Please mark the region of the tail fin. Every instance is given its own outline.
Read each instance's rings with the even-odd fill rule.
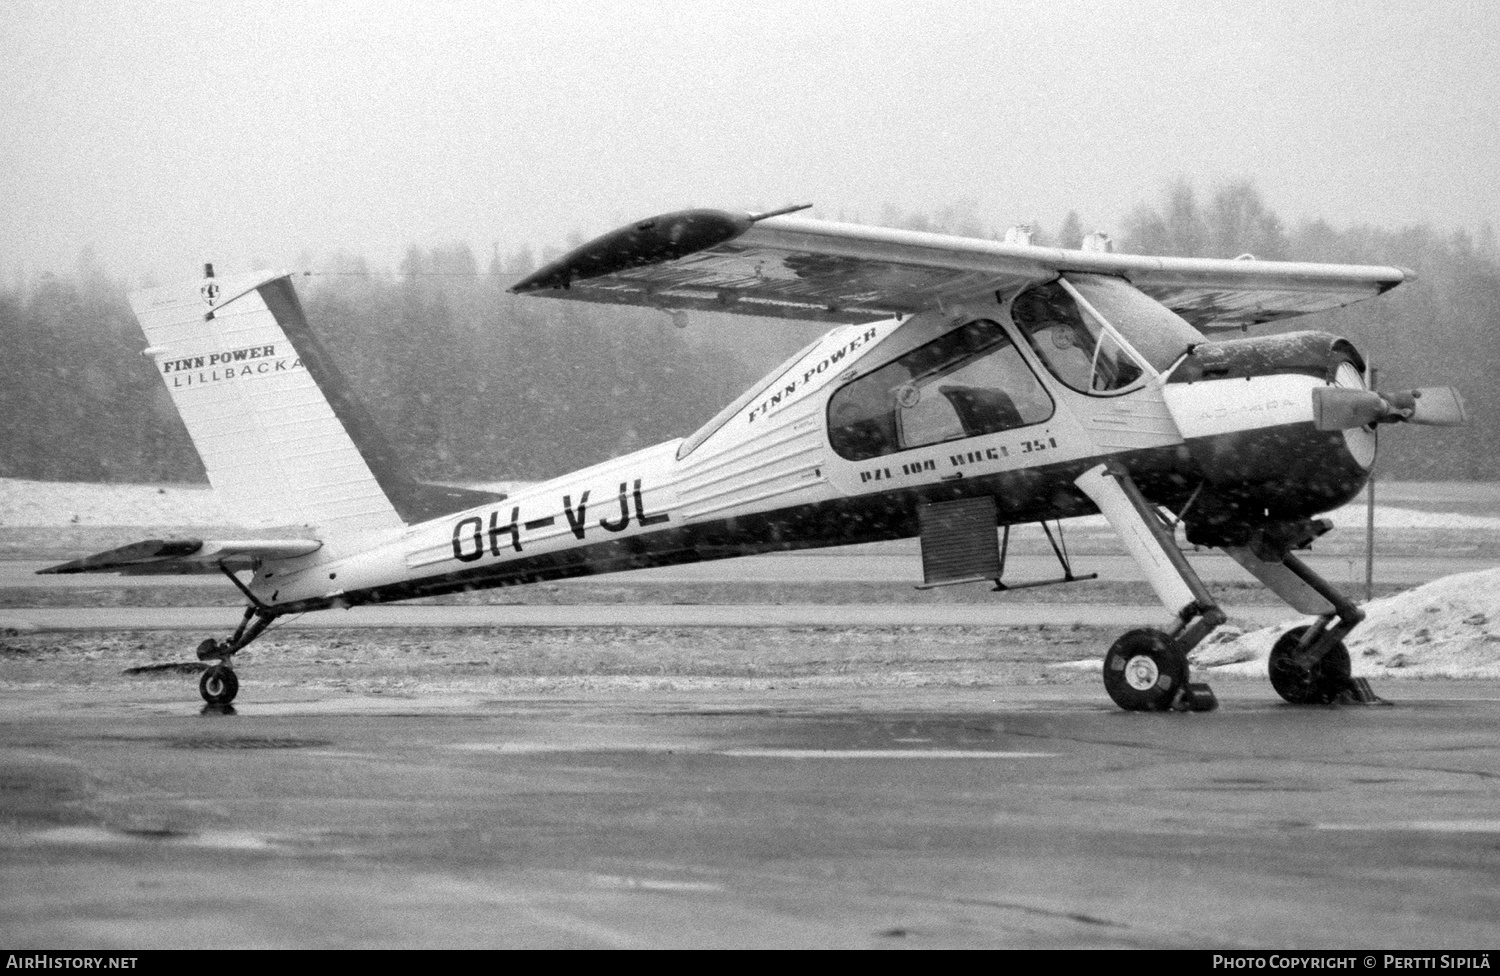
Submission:
[[[289,275],[285,271],[215,279],[210,268],[206,279],[132,294],[132,306],[151,347],[145,353],[153,359],[200,455],[212,485],[230,511],[251,521],[272,524],[309,524],[332,537],[389,531],[501,497],[493,494],[421,484],[404,475],[390,447],[309,329]]]

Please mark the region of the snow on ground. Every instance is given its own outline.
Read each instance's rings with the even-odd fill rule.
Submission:
[[[1500,568],[1449,576],[1363,606],[1367,616],[1346,641],[1355,675],[1369,677],[1500,678]],[[1292,627],[1309,622],[1308,618],[1297,618],[1275,626],[1239,635],[1226,628],[1214,636],[1221,639],[1201,646],[1190,655],[1194,666],[1212,673],[1265,676],[1269,654],[1277,638]]]

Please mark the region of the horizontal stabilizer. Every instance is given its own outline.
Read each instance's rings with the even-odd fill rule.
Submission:
[[[114,573],[125,575],[164,575],[214,573],[226,569],[232,572],[254,569],[263,561],[298,557],[317,551],[324,543],[310,539],[218,541],[182,539],[178,540],[145,540],[37,571],[41,574]]]

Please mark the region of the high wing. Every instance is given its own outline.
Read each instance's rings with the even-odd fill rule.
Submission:
[[[137,575],[213,573],[225,570],[232,572],[255,569],[263,560],[294,558],[317,551],[322,545],[322,541],[308,539],[219,541],[183,540],[146,540],[37,571],[41,574],[110,573]]]
[[[1233,329],[1347,305],[1377,295],[1415,277],[1411,271],[1393,267],[1155,257],[1052,248],[783,216],[784,211],[760,215],[701,209],[665,214],[631,224],[584,244],[517,283],[511,291],[586,301],[857,324],[914,313],[936,306],[1014,289],[1070,271],[1122,276],[1202,330]]]

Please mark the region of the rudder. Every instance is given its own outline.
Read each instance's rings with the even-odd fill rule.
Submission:
[[[392,450],[309,329],[288,272],[266,272],[216,279],[210,270],[206,279],[135,293],[130,301],[150,345],[148,349],[226,510],[253,523],[311,525],[330,538],[388,532],[498,497],[492,494],[420,484],[403,474]]]

